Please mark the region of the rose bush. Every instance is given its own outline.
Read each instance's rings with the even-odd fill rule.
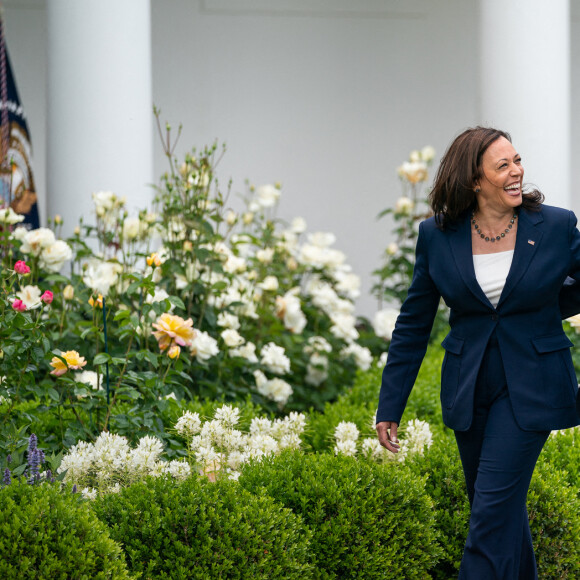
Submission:
[[[372,353],[360,343],[353,301],[359,294],[360,281],[340,251],[332,247],[336,236],[325,232],[307,233],[305,219],[297,218],[287,224],[275,216],[282,189],[278,185],[250,186],[244,194],[245,210],[236,213],[228,204],[230,190],[224,191],[216,178],[217,146],[188,154],[181,164],[167,151],[170,169],[162,178],[153,207],[129,216],[123,198],[110,191],[93,193],[94,221],[85,219],[66,242],[48,228],[27,231],[9,218],[2,226],[3,289],[1,332],[13,342],[3,342],[4,357],[0,359],[1,395],[10,401],[4,423],[4,436],[25,422],[38,431],[46,413],[59,419],[40,437],[56,449],[95,437],[106,429],[135,440],[150,433],[169,441],[163,422],[158,419],[171,396],[181,400],[201,399],[252,400],[270,413],[320,409],[353,382],[356,371],[371,366]],[[81,373],[92,372],[96,378],[87,384]]]

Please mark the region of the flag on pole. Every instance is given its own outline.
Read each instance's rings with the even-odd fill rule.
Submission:
[[[15,212],[25,216],[24,224],[31,229],[39,228],[39,219],[36,190],[34,183],[31,161],[31,147],[29,131],[14,79],[5,41],[3,21],[0,14],[0,206],[11,206]]]

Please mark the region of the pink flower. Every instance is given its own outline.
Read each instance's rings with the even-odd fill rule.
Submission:
[[[21,312],[26,310],[26,306],[22,300],[20,299],[16,299],[12,304],[12,308],[16,310]]]
[[[53,300],[53,294],[52,292],[47,290],[41,295],[40,300],[47,304],[51,304]]]
[[[25,275],[31,272],[29,265],[28,267],[25,262],[21,260],[20,260],[15,263],[14,267],[14,271],[19,274],[21,275]]]

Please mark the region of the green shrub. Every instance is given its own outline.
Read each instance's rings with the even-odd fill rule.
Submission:
[[[180,484],[164,478],[152,478],[95,501],[94,508],[99,518],[110,526],[111,536],[123,544],[128,564],[132,572],[141,572],[144,578],[188,579],[193,578],[306,579],[311,577],[308,548],[310,535],[299,518],[266,495],[255,496],[241,488],[237,482],[226,480],[213,483],[205,479],[192,477]]]
[[[544,462],[538,464],[528,494],[528,509],[531,531],[535,549],[539,577],[549,579],[580,579],[580,499],[575,488],[570,487],[567,482],[568,474]]]
[[[447,580],[457,576],[468,531],[469,523],[469,506],[460,459],[454,437],[438,436],[430,448],[425,450],[424,456],[413,455],[407,459],[406,464],[417,477],[427,477],[426,490],[435,503],[435,526],[439,540],[444,552],[442,558],[430,572],[433,578],[440,580]]]
[[[540,457],[540,463],[548,463],[560,470],[566,475],[566,481],[577,493],[580,499],[580,427],[554,433],[547,441]]]
[[[0,577],[4,579],[33,579],[41,578],[52,579],[118,579],[129,578],[120,546],[110,538],[106,526],[97,519],[85,501],[68,489],[61,491],[60,484],[29,485],[22,480],[16,480],[11,484],[0,489]]]
[[[317,578],[412,579],[426,577],[427,570],[434,566],[440,553],[433,529],[433,504],[425,492],[423,479],[415,477],[402,465],[381,466],[343,456],[335,457],[329,454],[305,455],[298,453],[286,452],[276,457],[271,457],[244,467],[239,483],[248,490],[258,494],[264,487],[272,497],[302,516],[313,533],[311,545]]]

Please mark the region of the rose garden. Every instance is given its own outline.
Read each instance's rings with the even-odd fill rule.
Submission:
[[[400,303],[411,279],[417,226],[427,211],[422,191],[434,153],[428,146],[398,168],[404,192],[394,208],[385,211],[394,227],[372,288],[379,305],[373,321],[356,316],[354,304],[361,282],[329,233],[307,231],[307,219],[277,216],[279,185],[248,186],[243,212],[230,209],[230,191],[217,180],[216,163],[223,151],[214,145],[176,161],[167,150],[169,169],[159,183],[154,206],[128,216],[122,197],[111,192],[93,193],[94,209],[66,240],[60,239],[60,218],[52,218],[48,227],[30,231],[18,226],[22,218],[7,208],[0,209],[0,468],[0,577],[6,578],[452,578],[456,574],[467,532],[469,509],[453,433],[443,425],[439,405],[439,376],[443,352],[440,343],[447,332],[445,305],[441,305],[431,342],[401,425],[402,452],[395,457],[379,446],[373,429],[382,368]],[[541,457],[527,498],[540,578],[580,578],[580,428],[552,434]],[[565,322],[566,331],[574,342],[578,320]],[[576,369],[580,373],[580,350],[572,350]]]

